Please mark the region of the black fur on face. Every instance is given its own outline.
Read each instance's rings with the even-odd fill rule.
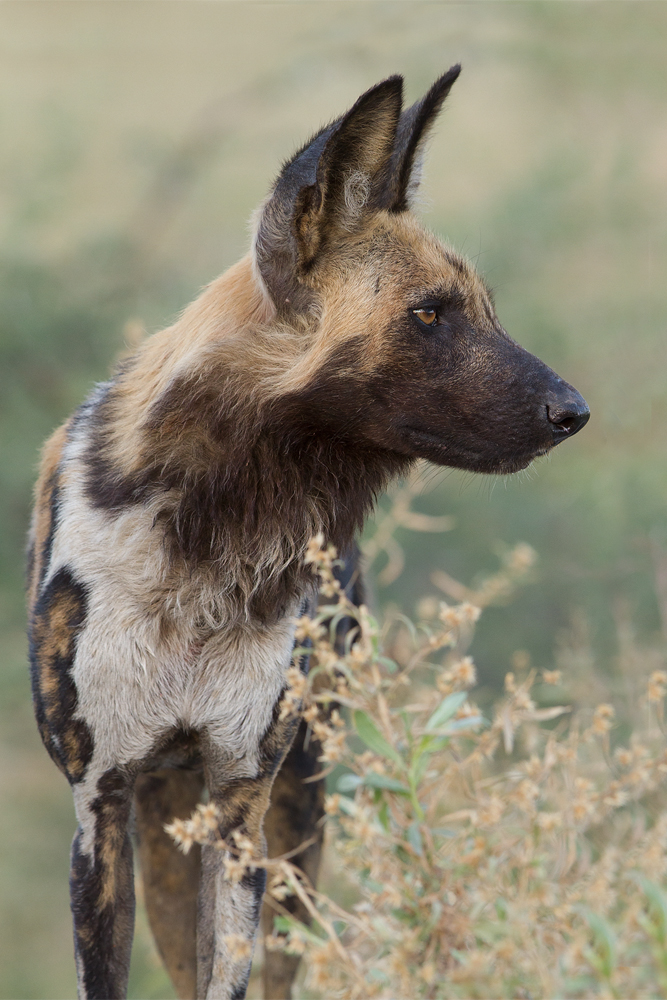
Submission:
[[[368,250],[369,268],[383,274],[386,293],[378,292],[374,308],[360,307],[359,334],[336,345],[307,389],[282,402],[281,418],[329,435],[331,441],[348,442],[349,446],[410,459],[425,458],[435,463],[477,472],[502,474],[516,472],[581,428],[588,419],[588,407],[579,393],[542,362],[511,339],[499,323],[488,291],[466,262],[440,246],[428,261],[431,273],[440,269],[442,279],[419,285],[411,272],[419,273],[411,246],[387,240],[384,251],[378,249],[381,237]],[[374,327],[387,316],[380,331]]]
[[[461,309],[454,306],[442,311],[446,314],[434,326],[425,329],[410,309],[391,331],[395,361],[384,366],[373,379],[374,409],[381,410],[370,433],[393,451],[427,459],[441,465],[485,473],[511,473],[526,467],[534,458],[547,452],[557,442],[548,415],[548,399],[584,400],[541,361],[515,343],[497,323],[482,330],[469,323]]]

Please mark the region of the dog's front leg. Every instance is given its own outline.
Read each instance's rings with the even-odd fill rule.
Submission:
[[[79,998],[89,1000],[120,1000],[126,996],[134,921],[134,884],[132,848],[127,828],[130,810],[133,782],[116,768],[111,769],[74,787],[75,801],[79,826],[72,845],[70,884]]]
[[[266,871],[260,868],[230,873],[224,861],[235,857],[213,846],[205,846],[202,850],[201,878],[197,925],[197,1000],[241,1000],[245,996],[266,882]],[[263,856],[266,849],[261,825],[269,802],[272,776],[235,782],[211,794],[211,799],[219,808],[222,818],[219,831],[225,842],[234,844],[233,833],[237,832],[251,842],[253,856]]]
[[[197,925],[197,1000],[241,1000],[245,997],[266,882],[266,871],[261,867],[230,876],[224,860],[231,857],[212,845],[202,848],[202,866]],[[263,827],[264,817],[269,805],[272,785],[294,738],[298,724],[297,715],[280,719],[279,702],[275,703],[272,721],[257,747],[255,776],[230,779],[227,766],[214,747],[204,748],[205,775],[211,799],[217,806],[221,817],[219,831],[223,841],[233,845],[235,832],[251,841],[253,855],[264,857],[266,848]]]

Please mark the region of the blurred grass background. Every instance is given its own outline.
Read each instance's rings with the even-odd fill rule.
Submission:
[[[423,187],[423,221],[472,256],[495,289],[499,316],[510,333],[584,393],[594,414],[584,432],[525,475],[498,481],[439,471],[435,489],[418,503],[425,513],[454,515],[456,527],[446,535],[398,535],[408,554],[405,572],[393,586],[377,590],[377,602],[397,602],[411,615],[437,567],[467,582],[494,566],[494,550],[524,539],[540,552],[540,575],[511,608],[485,612],[473,650],[484,690],[498,688],[516,650],[526,650],[538,666],[575,663],[574,697],[614,696],[621,636],[632,628],[648,650],[667,622],[667,508],[665,494],[667,315],[667,70],[667,5],[659,2],[557,3],[334,3],[58,2],[0,4],[0,606],[3,656],[0,677],[0,897],[0,996],[7,998],[73,997],[75,990],[67,886],[68,850],[75,823],[68,788],[39,744],[29,701],[23,618],[23,551],[38,447],[142,328],[152,331],[169,321],[202,285],[240,257],[248,245],[248,220],[283,160],[320,124],[345,110],[365,88],[393,72],[405,74],[408,100],[416,99],[443,70],[459,59],[464,67],[433,140]],[[174,996],[156,959],[140,913],[131,982],[131,997]]]

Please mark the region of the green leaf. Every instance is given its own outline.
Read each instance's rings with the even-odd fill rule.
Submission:
[[[401,844],[397,844],[394,848],[394,852],[396,856],[401,862],[401,863],[406,865],[410,865],[414,860],[413,856],[404,849]]]
[[[402,622],[406,628],[410,636],[411,642],[416,646],[418,639],[418,633],[417,628],[410,618],[399,612],[396,616],[397,620]]]
[[[450,722],[440,730],[444,734],[450,734],[457,732],[464,731],[475,727],[484,724],[486,720],[480,715],[474,716],[467,716],[463,718],[454,720]]]
[[[640,872],[634,872],[631,877],[642,889],[646,897],[655,922],[655,937],[664,948],[667,941],[667,895],[661,887]]]
[[[398,752],[388,742],[382,735],[368,715],[360,710],[356,710],[353,714],[354,725],[359,736],[366,745],[376,754],[390,760],[403,767],[403,761]]]
[[[370,788],[391,791],[398,794],[407,795],[411,794],[409,788],[400,782],[388,776],[371,771],[366,774],[362,780],[364,785]]]
[[[565,977],[563,980],[565,995],[577,995],[588,993],[593,994],[594,989],[596,992],[596,984],[592,976],[580,975],[572,977]]]
[[[296,659],[300,658],[304,656],[311,656],[313,652],[312,646],[299,646],[293,648],[292,653],[292,658]]]
[[[410,770],[410,780],[411,786],[415,791],[422,781],[430,762],[430,754],[434,748],[431,748],[430,744],[426,747],[423,746],[423,740],[422,740],[417,751],[414,756]]]
[[[474,931],[476,940],[480,943],[491,947],[498,939],[500,935],[497,927],[487,921],[484,923],[477,923]]]
[[[346,609],[339,610],[335,615],[334,614],[328,623],[329,634],[329,638],[332,645],[335,643],[336,634],[336,630],[340,621],[350,616],[349,613]]]
[[[363,777],[351,772],[349,772],[340,776],[337,782],[337,792],[346,793],[354,792],[364,781]]]
[[[452,717],[468,697],[467,692],[456,692],[447,696],[433,713],[429,719],[425,727],[427,731],[439,728]]]
[[[364,885],[370,892],[380,894],[385,888],[383,884],[376,881],[367,877],[364,877]],[[363,877],[363,871],[362,874]]]
[[[595,953],[588,949],[584,951],[585,957],[602,976],[608,980],[611,976],[615,967],[617,954],[616,945],[616,937],[611,927],[605,919],[599,914],[582,905],[575,907],[588,924],[594,938]]]
[[[426,734],[421,739],[414,755],[416,760],[424,756],[427,767],[430,755],[443,749],[448,746],[449,742],[448,737],[434,734]]]
[[[343,796],[339,801],[339,806],[340,810],[350,816],[355,816],[357,812],[356,807],[354,802],[345,796]]]
[[[422,839],[418,824],[415,822],[411,823],[406,832],[406,839],[416,853],[421,856],[423,852]]]
[[[410,744],[412,743],[412,734],[411,730],[413,721],[411,717],[408,713],[403,710],[399,713],[404,725],[406,736]]]
[[[377,813],[379,822],[380,822],[385,832],[389,832],[390,826],[390,820],[388,804],[385,798],[380,806]]]
[[[393,674],[398,670],[397,665],[395,661],[385,656],[378,656],[377,660],[378,664],[384,667],[388,672]]]

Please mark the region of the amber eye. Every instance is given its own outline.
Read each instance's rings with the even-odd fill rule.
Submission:
[[[431,326],[435,324],[437,317],[437,313],[435,309],[427,308],[418,308],[412,310],[413,314],[423,323],[428,326]]]

